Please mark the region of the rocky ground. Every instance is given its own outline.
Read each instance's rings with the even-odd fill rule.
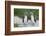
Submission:
[[[31,21],[26,22],[17,24],[17,23],[13,26],[16,27],[37,27],[39,25],[39,21],[37,19],[35,23],[34,23]]]

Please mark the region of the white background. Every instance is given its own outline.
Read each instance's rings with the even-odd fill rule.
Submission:
[[[19,30],[23,31],[32,30],[41,30],[42,28],[41,29],[42,25],[41,27],[42,23],[42,7],[40,6],[28,6],[16,5],[11,5],[11,31],[21,31]],[[19,8],[23,9],[21,8],[26,9],[39,9],[39,27],[29,27],[17,28],[18,27],[14,28],[14,21],[13,23],[14,19],[13,20],[14,16],[14,8]],[[26,28],[26,29],[25,30],[25,28]]]
[[[0,36],[5,36],[5,1],[4,0],[0,0]],[[41,33],[41,34],[25,34],[25,35],[16,35],[16,36],[46,36],[46,33]],[[28,2],[43,2],[46,3],[46,0],[20,0],[20,1],[28,1]],[[46,4],[45,4],[45,15],[46,15]],[[46,32],[46,29],[45,29],[45,32]],[[46,25],[46,22],[45,25]],[[46,18],[46,16],[45,17]],[[46,19],[45,20],[46,21]],[[46,28],[46,27],[45,27]],[[13,35],[12,35],[13,36]],[[15,36],[15,35],[14,36]]]

